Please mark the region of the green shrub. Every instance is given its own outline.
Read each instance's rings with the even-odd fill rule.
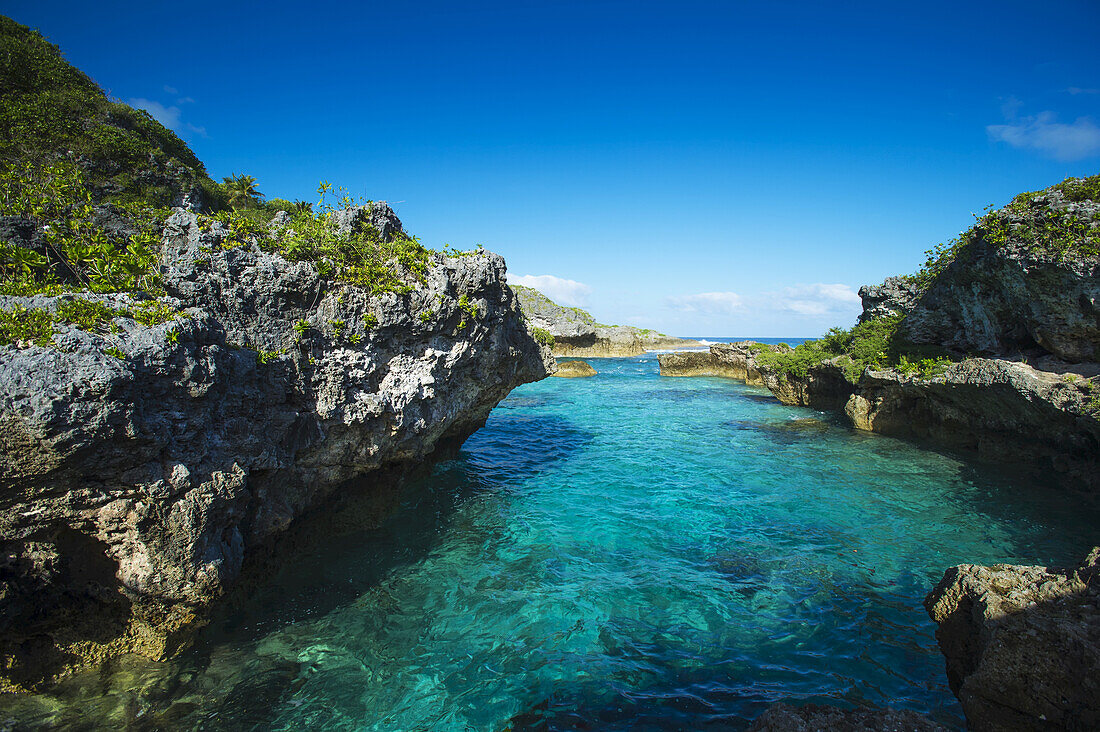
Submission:
[[[535,341],[541,344],[552,348],[555,344],[555,338],[548,330],[541,328],[535,327],[531,329]]]
[[[141,207],[123,209],[142,230],[124,239],[96,223],[92,197],[81,169],[68,162],[40,165],[25,163],[0,166],[0,215],[23,217],[34,223],[42,233],[46,254],[41,254],[13,244],[0,244],[0,294],[27,295],[37,293],[55,294],[64,290],[88,290],[101,293],[155,290],[159,287],[157,237],[161,213]]]
[[[16,306],[10,310],[0,310],[0,346],[10,345],[22,342],[27,342],[40,346],[46,346],[51,342],[54,331],[52,317],[45,311],[38,309],[28,309],[21,306]]]

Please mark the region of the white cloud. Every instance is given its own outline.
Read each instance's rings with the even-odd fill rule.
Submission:
[[[178,95],[179,93],[178,89],[175,88],[168,85],[164,85],[163,90],[169,94]]]
[[[168,106],[156,101],[143,98],[131,98],[127,101],[131,106],[145,110],[157,121],[166,127],[178,133],[189,132],[206,137],[206,129],[181,120],[181,109],[177,106]],[[185,98],[181,102],[191,102],[190,98]]]
[[[154,119],[170,129],[177,131],[181,131],[182,127],[180,118],[181,114],[179,107],[174,106],[166,107],[161,103],[156,101],[143,98],[132,98],[128,100],[130,105],[147,111]]]
[[[1037,150],[1059,160],[1077,160],[1100,154],[1100,128],[1087,117],[1081,117],[1071,124],[1057,122],[1055,113],[1045,111],[1036,116],[1013,120],[1013,124],[989,125],[986,130],[992,140],[1004,142],[1018,148]]]
[[[706,292],[697,294],[668,297],[666,301],[669,306],[679,311],[707,314],[732,314],[742,307],[743,298],[735,292]]]
[[[1091,88],[1069,87],[1066,91],[1072,95],[1087,94],[1085,95],[1100,94],[1100,89],[1095,88]]]
[[[776,309],[806,316],[821,316],[857,312],[861,306],[861,299],[849,285],[839,284],[815,283],[807,285],[798,285],[786,288],[780,293],[771,295],[772,305]]]
[[[575,307],[581,307],[587,305],[588,296],[592,293],[591,287],[583,283],[550,275],[528,275],[516,276],[508,274],[507,279],[510,284],[535,288],[559,304]]]

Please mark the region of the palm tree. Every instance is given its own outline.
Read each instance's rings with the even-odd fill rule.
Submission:
[[[265,196],[258,190],[256,178],[250,175],[242,174],[234,174],[224,178],[224,185],[229,196],[229,205],[235,209],[251,207]]]

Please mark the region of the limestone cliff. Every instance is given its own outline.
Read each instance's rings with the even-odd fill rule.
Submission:
[[[428,460],[438,446],[462,440],[481,426],[492,408],[516,385],[542,378],[554,370],[549,351],[535,343],[524,324],[499,255],[483,252],[460,256],[431,255],[422,277],[400,274],[407,286],[379,294],[323,276],[308,262],[291,262],[254,244],[239,245],[223,225],[204,223],[194,214],[179,209],[168,221],[161,244],[162,304],[179,316],[151,326],[123,316],[101,331],[59,325],[50,345],[16,342],[0,348],[0,646],[8,688],[30,687],[78,665],[132,650],[157,658],[174,652],[217,597],[238,578],[244,561],[354,477]],[[0,297],[0,309],[54,311],[75,296]],[[401,226],[387,206],[344,213],[350,226],[363,217],[377,230]],[[115,307],[132,307],[133,295],[79,296]]]
[[[552,349],[555,356],[581,357],[625,357],[639,355],[651,350],[678,349],[704,346],[698,341],[668,336],[648,329],[600,324],[586,310],[558,305],[536,289],[513,285],[524,315],[532,326],[553,339]]]

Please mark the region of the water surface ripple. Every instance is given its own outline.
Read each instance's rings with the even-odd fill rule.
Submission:
[[[618,730],[741,729],[773,701],[889,705],[924,711],[951,728],[963,725],[921,600],[947,567],[962,562],[1073,563],[1086,553],[1098,515],[1078,498],[1044,486],[1012,481],[974,464],[887,438],[853,432],[820,413],[782,406],[757,389],[722,379],[661,379],[653,355],[632,359],[592,359],[600,375],[590,379],[551,379],[517,389],[458,454],[413,487],[380,529],[319,537],[315,547],[255,592],[249,602],[215,621],[197,650],[172,667],[131,661],[91,691],[77,680],[59,690],[55,707],[79,699],[86,709],[123,724],[143,717],[202,729],[463,730]]]

